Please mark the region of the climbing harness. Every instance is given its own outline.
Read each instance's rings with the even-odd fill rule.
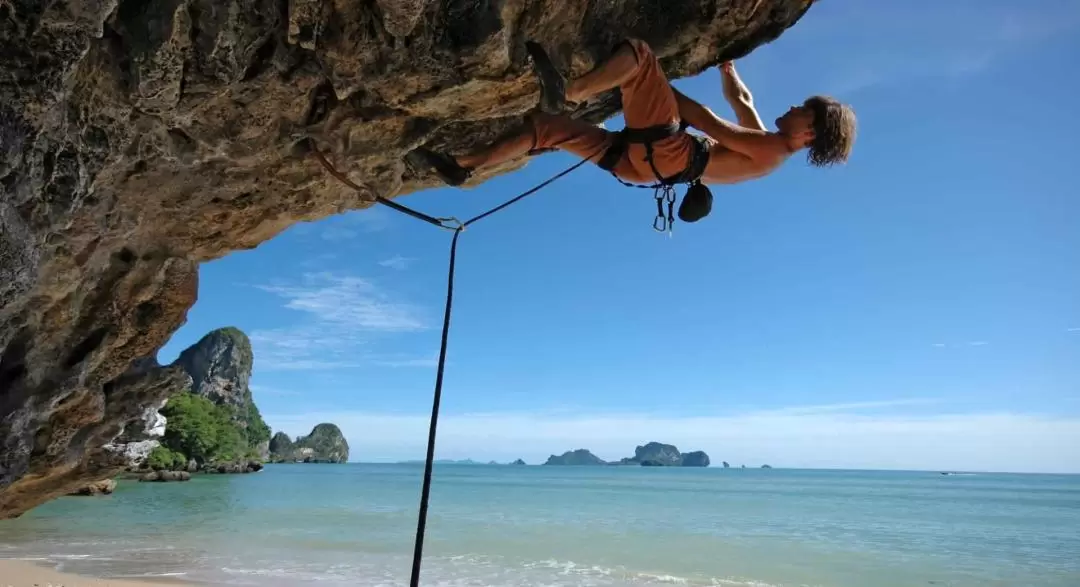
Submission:
[[[414,218],[453,232],[450,248],[447,281],[447,289],[429,428],[425,462],[413,556],[410,587],[418,587],[431,486],[438,419],[440,408],[452,307],[457,248],[459,237],[469,226],[494,214],[533,194],[591,161],[603,151],[600,165],[610,171],[625,151],[626,145],[631,142],[644,142],[648,153],[647,158],[660,183],[652,186],[638,186],[619,181],[633,187],[656,187],[657,217],[654,221],[654,229],[663,232],[665,225],[670,233],[674,219],[672,211],[675,199],[674,184],[690,182],[692,190],[695,184],[704,187],[699,181],[707,158],[707,146],[702,157],[698,148],[687,170],[673,178],[662,179],[652,162],[652,141],[664,131],[671,137],[672,129],[664,127],[663,131],[647,130],[639,134],[637,129],[618,133],[612,146],[597,151],[511,199],[463,222],[455,217],[433,217],[375,194],[374,200],[378,203]],[[313,139],[307,137],[310,151],[329,174],[345,185],[362,194],[370,194],[371,190],[354,182],[335,168],[319,150]],[[678,125],[674,125],[674,133],[683,130]],[[666,218],[662,207],[665,202],[667,206]]]
[[[663,177],[654,163],[654,143],[684,132],[688,126],[686,122],[672,122],[668,124],[639,128],[626,128],[614,134],[614,140],[597,163],[599,167],[608,171],[622,184],[629,187],[654,190],[657,213],[653,223],[654,230],[661,232],[666,230],[671,233],[674,221],[675,185],[685,182],[689,186],[679,210],[679,216],[684,221],[693,222],[707,215],[711,208],[712,194],[700,180],[708,163],[709,145],[702,137],[690,134],[692,141],[692,151],[689,163],[683,171],[668,178]],[[615,174],[614,169],[631,144],[643,144],[646,150],[645,161],[649,163],[657,182],[649,185],[638,185],[626,182]]]
[[[451,315],[457,247],[459,236],[467,227],[500,211],[529,196],[579,168],[598,154],[597,152],[509,200],[463,222],[453,217],[433,217],[394,202],[380,196],[375,196],[375,201],[414,218],[453,232],[449,255],[447,287],[439,353],[429,426],[428,438],[411,573],[410,587],[418,587],[432,476],[438,417],[440,408]],[[370,193],[370,190],[353,182],[335,168],[319,150],[312,139],[308,138],[310,149],[322,166],[334,177],[347,186],[361,193]]]

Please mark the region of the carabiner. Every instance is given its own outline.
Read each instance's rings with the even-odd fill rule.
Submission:
[[[466,225],[461,221],[455,217],[442,217],[438,218],[440,227],[453,232],[463,231],[466,229]]]

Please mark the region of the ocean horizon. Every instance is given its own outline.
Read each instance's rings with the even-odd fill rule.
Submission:
[[[677,468],[460,464],[436,465],[421,584],[445,586],[621,586],[670,585],[753,587],[894,587],[919,585],[1076,587],[1080,578],[1080,475],[1054,474],[856,470]],[[159,484],[122,481],[113,495],[95,498],[62,498],[0,525],[0,558],[27,560],[71,573],[108,578],[157,577],[219,585],[407,585],[423,465],[351,463],[342,465],[278,464],[254,474],[195,476],[191,482]]]
[[[993,470],[974,469],[896,468],[852,467],[809,467],[774,465],[768,463],[748,465],[744,467],[740,464],[732,464],[727,470],[743,469],[747,470],[758,469],[810,472],[925,473],[941,474],[1014,475],[1057,476],[1080,476],[1080,472]],[[523,465],[516,465],[511,462],[467,459],[435,459],[435,465],[448,466],[470,466],[485,467],[498,466],[513,467],[524,466],[537,467],[544,466],[549,468],[553,467],[540,462],[527,462]],[[350,460],[343,464],[354,465],[411,465],[424,466],[425,460],[421,459],[386,459]],[[596,467],[600,468],[615,467],[640,467],[636,464],[621,464],[612,462],[607,465],[556,465],[560,467]],[[713,464],[708,467],[697,468],[703,470],[721,470],[726,469],[718,464]]]

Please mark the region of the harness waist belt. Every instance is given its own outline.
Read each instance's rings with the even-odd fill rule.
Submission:
[[[652,143],[657,142],[676,135],[687,128],[687,123],[673,123],[641,128],[625,128],[615,134],[613,142],[596,164],[611,173],[625,153],[629,144],[645,144],[648,153],[647,157],[660,183],[667,185],[692,182],[700,178],[708,162],[708,143],[701,137],[690,135],[693,140],[692,153],[686,169],[670,178],[662,178],[652,164]]]

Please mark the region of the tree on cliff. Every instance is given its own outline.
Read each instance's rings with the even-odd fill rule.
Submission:
[[[195,460],[200,464],[208,462],[223,462],[256,457],[242,430],[235,425],[234,414],[228,407],[217,405],[208,399],[189,392],[184,392],[170,399],[161,412],[167,419],[166,430],[161,443],[166,448]]]

